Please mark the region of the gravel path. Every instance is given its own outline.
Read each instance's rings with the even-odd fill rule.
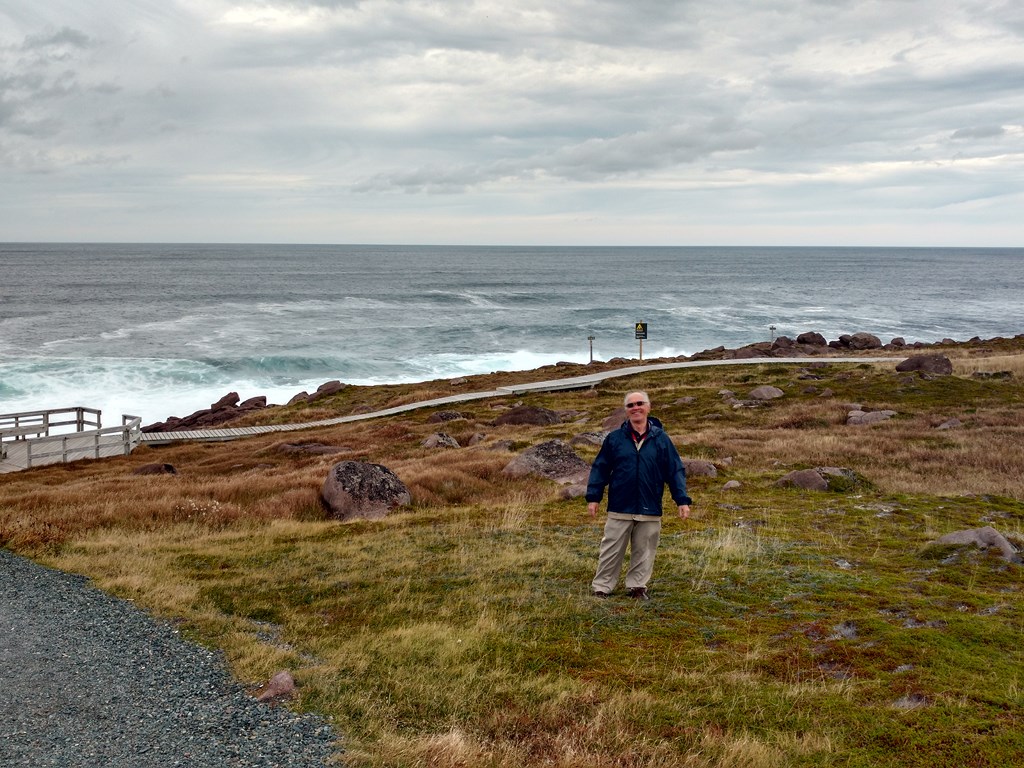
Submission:
[[[183,640],[172,626],[156,621],[129,603],[103,594],[82,578],[45,568],[0,548],[0,767],[45,766],[105,768],[224,767],[322,768],[341,751],[335,734],[325,720],[258,703],[232,680],[219,655]]]

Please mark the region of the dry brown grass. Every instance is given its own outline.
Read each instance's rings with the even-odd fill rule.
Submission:
[[[817,368],[834,397],[805,392],[796,368],[768,365],[651,373],[581,391],[530,396],[526,401],[581,413],[583,422],[539,427],[493,427],[491,402],[467,403],[468,421],[428,424],[431,411],[235,442],[141,449],[131,456],[0,476],[0,542],[63,568],[88,574],[101,585],[220,644],[240,678],[253,682],[287,666],[300,681],[302,705],[329,713],[345,736],[350,765],[659,768],[836,764],[857,749],[852,765],[943,765],[944,743],[934,741],[936,717],[965,744],[979,732],[1009,734],[1003,747],[970,742],[995,763],[1018,745],[1020,692],[1015,680],[993,680],[990,668],[1013,665],[1012,648],[1021,626],[1013,574],[976,564],[967,583],[939,584],[913,552],[932,536],[991,513],[1002,515],[1000,527],[1019,535],[1024,483],[1024,392],[1020,380],[972,380],[968,373],[935,381],[896,375],[888,368]],[[497,440],[512,440],[516,448],[597,429],[628,389],[647,389],[684,455],[717,461],[719,477],[690,479],[696,514],[687,523],[667,517],[659,558],[657,599],[647,606],[586,596],[601,526],[549,481],[501,475],[513,452],[492,448]],[[332,464],[351,457],[387,464],[409,485],[415,503],[379,522],[325,522],[317,493]],[[854,494],[813,494],[775,488],[775,480],[792,468],[820,465],[850,467],[868,482]],[[965,603],[975,614],[950,609],[963,634],[909,635],[880,618],[879,607],[897,606],[924,613]],[[917,686],[939,703],[945,690],[983,690],[956,703],[957,718],[936,704],[932,722],[891,712],[889,685]],[[734,409],[717,394],[721,388],[743,393],[761,382],[782,386],[787,396],[758,408]],[[341,394],[324,411],[350,409],[355,399],[385,403],[418,396],[412,388]],[[869,427],[845,426],[851,401],[898,411],[897,418]],[[465,442],[477,432],[487,434],[481,445],[456,450],[424,449],[421,441],[438,430]],[[863,644],[827,640],[831,627],[854,614],[864,633]],[[834,654],[858,673],[836,680],[822,670],[818,654]],[[339,445],[340,454],[316,455],[281,451],[285,442]],[[178,476],[135,476],[131,470],[150,461],[172,463]],[[904,678],[890,674],[906,655],[922,670]],[[964,425],[942,432],[935,427],[954,415]],[[872,505],[906,509],[880,519]],[[725,479],[741,479],[740,492],[722,491]],[[857,566],[846,572],[834,564],[841,556]],[[1014,359],[988,363],[1007,371]],[[576,449],[589,460],[596,447]],[[1008,604],[985,616],[980,608]],[[445,390],[432,384],[420,396]]]

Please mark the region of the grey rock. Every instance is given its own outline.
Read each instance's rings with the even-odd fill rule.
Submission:
[[[445,433],[434,433],[422,441],[421,446],[427,448],[459,448],[460,446],[457,440],[451,436]]]
[[[344,521],[357,518],[368,519],[381,519],[396,507],[411,503],[411,496],[408,489],[392,471],[382,465],[355,461],[342,461],[332,466],[322,486],[321,500],[331,518]]]
[[[444,423],[457,420],[464,420],[468,417],[463,413],[459,411],[447,410],[442,410],[433,414],[427,419],[427,423]]]
[[[709,461],[698,459],[682,459],[687,477],[694,477],[703,476],[715,478],[718,474],[717,469],[713,463]]]
[[[607,432],[586,432],[577,435],[570,439],[570,445],[584,445],[601,446],[607,436]]]
[[[885,421],[896,415],[897,412],[890,410],[885,410],[865,412],[858,410],[853,410],[848,413],[846,423],[847,425],[858,426],[862,426],[869,425]]]
[[[803,470],[795,470],[788,473],[775,484],[781,487],[794,487],[807,490],[824,491],[828,490],[828,482],[814,469],[805,469]]]
[[[991,548],[998,550],[1003,559],[1013,563],[1021,563],[1021,558],[1016,549],[1004,536],[989,525],[984,527],[975,529],[963,530],[947,534],[932,542],[932,544],[942,546],[948,545],[959,546],[975,546],[984,550]]]
[[[783,390],[773,386],[767,385],[763,385],[756,388],[749,393],[748,397],[755,400],[766,400],[775,399],[785,396]]]
[[[540,476],[565,484],[585,483],[589,475],[590,465],[576,453],[563,440],[551,440],[533,446],[524,451],[503,468],[502,474],[512,477],[522,477],[528,475]]]
[[[495,425],[545,425],[560,424],[561,420],[557,413],[552,410],[537,406],[522,405],[511,409],[497,417],[494,421]]]

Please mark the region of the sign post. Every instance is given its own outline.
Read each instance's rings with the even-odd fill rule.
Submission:
[[[590,363],[593,363],[594,360],[593,355],[593,342],[596,337],[590,334],[588,337],[590,352]]]
[[[643,341],[647,338],[648,328],[648,324],[644,322],[639,322],[635,324],[635,337],[639,342],[639,359],[641,363],[643,360]]]

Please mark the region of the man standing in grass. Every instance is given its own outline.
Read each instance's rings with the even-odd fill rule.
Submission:
[[[653,571],[655,553],[660,539],[663,491],[667,483],[681,519],[688,518],[692,500],[686,493],[685,472],[680,456],[658,419],[650,416],[651,405],[647,393],[638,391],[627,394],[624,400],[628,418],[621,427],[607,436],[592,466],[586,496],[590,516],[595,516],[605,488],[608,487],[608,514],[600,549],[597,571],[591,585],[593,596],[608,597],[617,585],[627,546],[631,549],[625,584],[630,596],[640,600],[649,600],[647,585]]]

